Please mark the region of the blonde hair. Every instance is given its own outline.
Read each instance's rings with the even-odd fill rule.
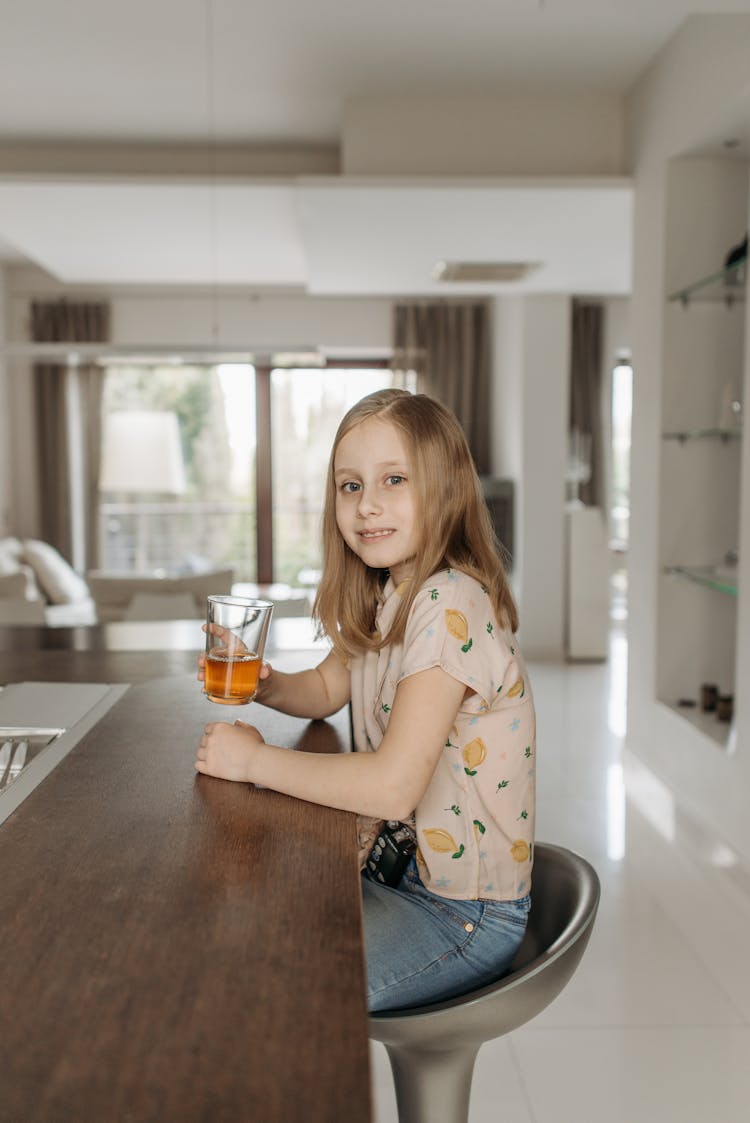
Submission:
[[[336,650],[345,658],[367,649],[378,650],[403,638],[408,614],[416,593],[427,579],[440,570],[452,567],[474,577],[487,589],[497,621],[515,633],[519,619],[502,560],[503,548],[497,541],[465,435],[455,415],[431,397],[388,388],[364,397],[347,412],[337,430],[329,461],[322,522],[323,554],[322,576],[312,612],[321,633],[328,634]],[[375,614],[387,573],[368,568],[347,545],[337,526],[334,463],[340,440],[355,427],[373,416],[389,422],[398,430],[407,451],[411,471],[410,480],[415,491],[418,545],[409,592],[404,596],[387,636],[375,634]]]

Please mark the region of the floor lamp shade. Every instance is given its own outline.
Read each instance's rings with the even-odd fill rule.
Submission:
[[[100,491],[139,493],[164,493],[179,494],[185,491],[185,476],[177,414],[166,411],[116,411],[105,416],[99,484]]]

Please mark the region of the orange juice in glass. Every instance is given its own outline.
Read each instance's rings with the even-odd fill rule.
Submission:
[[[229,705],[242,705],[251,702],[255,695],[273,608],[273,602],[241,597],[212,595],[208,597],[207,612],[206,657],[204,672],[204,692],[211,702]]]

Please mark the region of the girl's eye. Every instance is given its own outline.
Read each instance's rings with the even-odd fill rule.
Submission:
[[[341,491],[346,494],[350,494],[354,493],[358,490],[360,485],[353,481],[345,481],[341,486]]]
[[[405,481],[405,477],[400,475],[392,475],[387,478],[387,483],[390,485],[397,485]]]

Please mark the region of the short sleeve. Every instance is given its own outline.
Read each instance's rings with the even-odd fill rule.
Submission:
[[[501,699],[505,700],[518,677],[512,635],[499,627],[487,592],[476,580],[458,571],[448,570],[438,574],[420,589],[412,605],[404,636],[403,651],[398,681],[437,665],[475,692],[484,709],[495,708]]]

